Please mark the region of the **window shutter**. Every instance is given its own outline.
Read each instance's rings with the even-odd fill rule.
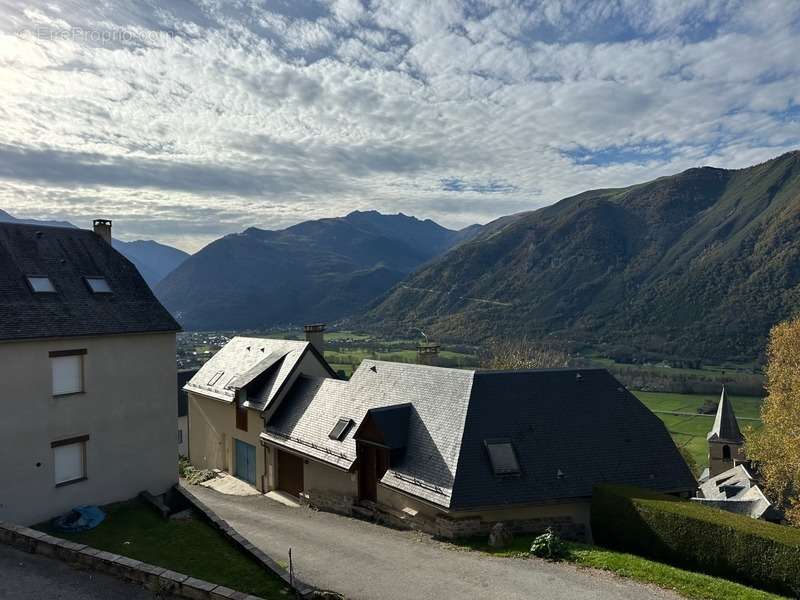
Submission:
[[[79,355],[51,357],[53,391],[53,395],[59,395],[75,393],[83,391],[82,362],[83,357]]]
[[[85,476],[84,463],[84,442],[82,442],[54,447],[55,484],[58,484],[81,479]]]

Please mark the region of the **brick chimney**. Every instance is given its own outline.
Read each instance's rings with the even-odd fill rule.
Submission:
[[[109,244],[113,243],[112,242],[111,231],[112,225],[112,221],[107,219],[94,219],[93,224],[93,231]]]
[[[438,362],[438,355],[440,348],[439,344],[428,342],[418,344],[417,351],[418,349],[418,364],[423,365],[435,366]]]
[[[316,324],[309,324],[304,326],[304,329],[306,341],[310,343],[320,354],[324,356],[324,338],[325,324],[321,323]]]

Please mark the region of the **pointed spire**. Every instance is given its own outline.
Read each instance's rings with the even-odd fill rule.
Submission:
[[[743,443],[743,437],[741,433],[730,401],[728,398],[725,387],[723,386],[713,427],[707,436],[707,440],[714,440],[727,441],[737,443]]]

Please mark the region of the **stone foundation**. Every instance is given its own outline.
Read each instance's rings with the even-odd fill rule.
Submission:
[[[322,510],[332,512],[349,516],[353,516],[353,507],[355,500],[352,496],[344,495],[322,490],[309,490],[299,495],[301,504]]]
[[[570,516],[497,521],[484,521],[478,517],[460,518],[454,518],[446,516],[441,516],[436,518],[436,530],[435,535],[447,539],[464,538],[488,535],[495,523],[502,522],[516,534],[536,534],[543,533],[549,528],[563,539],[584,542],[588,538],[585,524],[576,522]]]

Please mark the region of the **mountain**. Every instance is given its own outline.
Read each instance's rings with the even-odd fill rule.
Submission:
[[[588,191],[539,210],[505,217],[483,227],[477,236],[428,264],[378,300],[357,322],[363,326],[399,334],[418,327],[442,339],[479,340],[499,336],[538,338],[570,350],[592,350],[623,359],[650,357],[697,357],[709,359],[752,360],[762,352],[770,326],[796,312],[800,306],[800,152],[792,152],[759,165],[735,171],[704,167],[625,188]]]
[[[152,288],[165,277],[183,263],[190,255],[182,250],[151,240],[137,240],[129,242],[113,239],[112,246],[129,259],[136,267],[147,283]]]
[[[190,254],[173,247],[150,240],[140,240],[129,242],[113,239],[111,245],[133,263],[151,288],[185,260]],[[28,219],[18,219],[0,208],[0,222],[13,222],[43,226],[66,227],[77,227],[70,222]]]
[[[384,215],[374,211],[355,212],[343,217],[307,221],[279,231],[250,228],[241,233],[228,235],[213,242],[188,259],[155,287],[156,295],[187,329],[257,329],[283,324],[334,320],[361,310],[396,283],[420,266],[478,230],[471,228],[462,232],[447,229],[430,220],[421,220],[401,214]]]

